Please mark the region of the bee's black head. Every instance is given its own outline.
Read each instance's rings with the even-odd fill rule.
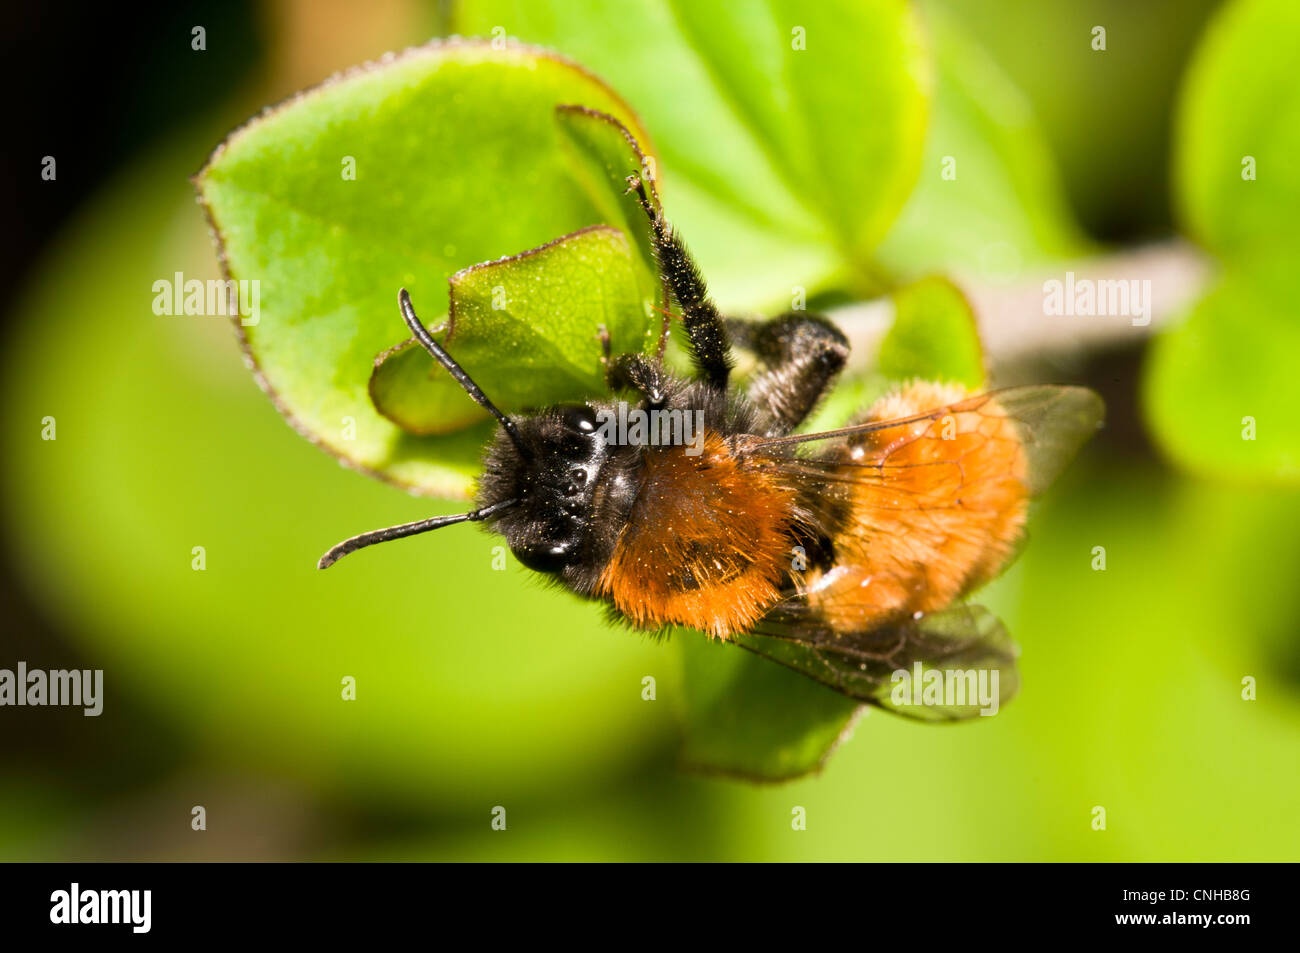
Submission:
[[[517,501],[492,517],[493,527],[505,537],[512,551],[522,564],[538,572],[571,574],[574,567],[588,566],[607,557],[612,541],[610,520],[624,516],[634,493],[628,470],[629,448],[608,445],[601,431],[600,408],[586,405],[561,405],[515,420],[515,434],[500,430],[486,452],[483,474],[479,481],[478,502],[480,510],[510,499]]]
[[[331,548],[317,563],[324,570],[349,553],[382,542],[412,536],[457,523],[486,521],[505,536],[512,550],[524,565],[541,572],[561,574],[568,586],[585,595],[593,590],[635,499],[639,458],[634,448],[608,445],[600,425],[602,414],[594,407],[583,405],[561,406],[515,420],[503,414],[433,336],[417,317],[407,291],[399,291],[399,306],[404,320],[417,341],[460,384],[468,396],[494,416],[501,427],[486,452],[484,473],[479,482],[479,508],[468,513],[427,519],[359,534]]]

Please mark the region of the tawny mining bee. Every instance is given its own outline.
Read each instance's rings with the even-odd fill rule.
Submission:
[[[648,218],[657,262],[679,312],[695,373],[683,379],[642,354],[606,355],[610,391],[635,394],[639,411],[684,414],[702,425],[692,444],[610,440],[603,424],[618,412],[616,400],[552,407],[511,418],[500,411],[421,324],[404,289],[400,312],[420,343],[501,426],[487,450],[474,511],[372,531],[338,544],[319,561],[322,569],[361,547],[473,520],[504,536],[519,562],[581,596],[606,603],[614,617],[644,631],[687,625],[770,657],[849,696],[930,720],[970,716],[971,705],[901,707],[891,700],[891,674],[914,666],[997,667],[1013,675],[1004,697],[1014,690],[1014,647],[993,614],[960,600],[997,574],[1015,553],[1031,497],[1046,487],[1100,423],[1103,403],[1093,391],[1073,386],[1028,386],[971,395],[958,385],[914,381],[881,398],[850,426],[822,433],[795,433],[843,370],[850,350],[845,336],[825,318],[805,312],[788,313],[756,325],[723,320],[682,240],[634,176],[631,181]],[[755,355],[761,368],[743,392],[730,387],[733,338]]]

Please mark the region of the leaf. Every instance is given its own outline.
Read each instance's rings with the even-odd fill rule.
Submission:
[[[756,0],[727,4],[673,3],[639,0],[620,3],[617,17],[593,16],[586,6],[561,0],[485,0],[457,8],[458,32],[487,34],[501,24],[523,40],[552,45],[600,73],[634,103],[658,138],[659,181],[669,216],[686,237],[724,310],[787,308],[793,285],[813,289],[846,276],[857,285],[873,284],[868,256],[905,201],[919,166],[925,124],[928,69],[921,34],[909,5],[897,0],[858,3],[836,0],[809,5],[789,0]]]
[[[948,278],[930,277],[896,290],[893,295],[896,313],[894,321],[881,344],[878,366],[884,376],[896,382],[917,378],[960,382],[972,391],[981,387],[984,381],[983,357],[973,312],[963,293]]]
[[[1297,249],[1295,222],[1300,218],[1300,85],[1296,80],[1296,64],[1300,57],[1300,7],[1289,0],[1239,0],[1224,6],[1211,24],[1189,68],[1177,113],[1175,164],[1176,192],[1186,227],[1205,245],[1220,254],[1237,255],[1284,245],[1295,253]]]
[[[260,282],[260,321],[239,329],[250,361],[278,407],[305,436],[352,465],[420,493],[466,496],[488,425],[437,437],[408,434],[373,408],[368,387],[375,357],[408,336],[396,309],[396,290],[405,285],[422,312],[434,317],[446,309],[444,281],[463,267],[521,252],[604,220],[602,211],[575,177],[572,153],[556,121],[555,107],[563,102],[586,105],[616,117],[643,143],[649,138],[624,102],[591,74],[551,53],[515,46],[499,51],[480,41],[440,41],[352,71],[268,111],[228,137],[196,179],[231,277]],[[548,335],[555,350],[568,355],[589,346],[594,323],[569,310],[555,317],[573,338]],[[513,398],[543,398],[547,382],[518,382]],[[555,376],[566,392],[577,384],[570,374]]]
[[[1300,54],[1300,7],[1271,0],[1241,0],[1226,6],[1210,26],[1190,66],[1178,110],[1175,166],[1177,195],[1186,227],[1224,260],[1219,284],[1192,308],[1184,324],[1160,335],[1152,348],[1143,382],[1145,415],[1159,443],[1176,462],[1196,472],[1221,479],[1291,483],[1300,481],[1300,427],[1293,409],[1300,404],[1300,381],[1293,362],[1300,349],[1300,313],[1294,294],[1294,261],[1300,252],[1294,223],[1300,212],[1300,84],[1295,81],[1295,63]]]
[[[1300,349],[1300,324],[1295,303],[1294,260],[1288,253],[1228,267],[1217,287],[1193,307],[1184,325],[1157,338],[1152,347],[1142,385],[1145,415],[1162,449],[1183,467],[1204,475],[1219,478],[1296,484],[1300,479],[1300,380],[1293,362]]]
[[[621,228],[632,237],[648,274],[656,275],[658,270],[646,214],[635,192],[628,187],[628,175],[639,174],[654,205],[659,207],[655,180],[655,157],[646,155],[632,133],[613,116],[582,106],[563,104],[556,108],[556,118],[565,142],[571,150],[574,170],[592,202],[600,209],[604,222]]]
[[[930,122],[918,182],[899,218],[878,251],[882,262],[910,274],[950,268],[966,274],[1004,278],[1005,270],[1086,252],[1088,247],[1068,205],[1052,153],[1026,99],[993,58],[944,11],[931,3],[923,5],[924,23],[931,40],[937,75]]]
[[[687,0],[670,0],[680,29],[707,67],[714,82],[782,178],[829,229],[850,260],[865,259],[891,225],[914,185],[927,114],[926,66],[921,31],[905,2],[825,2],[810,4],[796,0],[752,0],[746,3],[704,4]]]
[[[681,759],[685,767],[707,773],[720,773],[749,780],[778,781],[797,777],[822,766],[840,740],[847,737],[859,703],[827,688],[811,679],[733,645],[719,643],[691,630],[677,630],[682,647],[685,694],[685,731]]]
[[[655,287],[623,230],[596,225],[520,255],[463,269],[451,277],[451,307],[445,331],[434,335],[499,407],[509,413],[553,403],[583,400],[606,389],[598,327],[606,327],[615,353],[654,351],[660,323],[651,313]],[[410,340],[377,360],[369,388],[375,406],[383,415],[413,433],[440,433],[478,418],[456,403],[478,410],[455,381],[420,347]]]
[[[378,412],[408,433],[422,435],[453,433],[490,417],[486,410],[470,400],[465,393],[412,337],[376,356],[369,386],[371,401]]]

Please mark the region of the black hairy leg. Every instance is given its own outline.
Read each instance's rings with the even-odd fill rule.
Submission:
[[[745,342],[765,367],[753,380],[748,389],[748,396],[759,412],[765,432],[772,435],[786,434],[803,422],[812,412],[845,366],[849,353],[848,341],[840,330],[822,316],[804,312],[791,312],[761,323],[750,325]]]
[[[630,353],[617,356],[606,364],[606,379],[610,390],[633,389],[642,395],[649,408],[661,408],[667,399],[669,388],[669,377],[660,364],[651,361],[643,355]]]
[[[725,390],[733,364],[727,328],[715,305],[708,295],[707,288],[699,269],[679,236],[650,200],[640,176],[628,176],[629,190],[635,191],[650,222],[652,242],[659,267],[679,308],[682,322],[686,331],[695,368],[700,378],[718,390]]]
[[[598,326],[597,338],[600,342],[607,386],[612,392],[630,388],[641,394],[649,408],[661,408],[666,401],[669,389],[670,379],[661,362],[651,362],[643,354],[625,353],[612,358],[612,342],[606,326],[602,324]]]

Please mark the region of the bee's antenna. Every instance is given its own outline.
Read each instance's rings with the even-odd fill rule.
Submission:
[[[462,387],[472,399],[489,411],[499,422],[518,451],[526,460],[533,456],[523,442],[516,424],[496,407],[478,386],[441,345],[435,341],[415,313],[407,290],[403,287],[399,293],[399,303],[403,318],[417,340],[451,375]]]
[[[325,553],[318,562],[318,569],[327,569],[344,556],[357,550],[374,544],[419,534],[449,525],[470,521],[482,521],[516,503],[516,499],[510,499],[468,513],[436,517],[377,530],[357,535],[338,544]]]

